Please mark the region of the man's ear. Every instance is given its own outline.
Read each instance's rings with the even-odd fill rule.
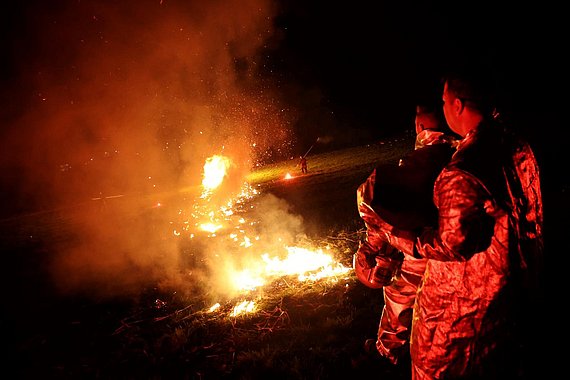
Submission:
[[[458,114],[461,113],[464,107],[464,104],[460,98],[456,97],[453,102],[455,112]]]

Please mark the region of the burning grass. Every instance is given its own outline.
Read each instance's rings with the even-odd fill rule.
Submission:
[[[364,339],[374,336],[382,307],[382,292],[368,289],[357,281],[351,270],[311,277],[328,265],[338,268],[350,268],[352,257],[364,232],[354,204],[356,188],[378,162],[400,156],[409,144],[402,142],[385,149],[380,146],[361,147],[309,157],[309,173],[301,176],[299,167],[292,181],[282,181],[284,174],[294,169],[289,162],[275,164],[251,173],[247,180],[251,189],[271,196],[261,199],[258,193],[231,204],[219,202],[215,212],[199,207],[180,208],[172,199],[163,201],[161,207],[144,210],[155,218],[144,230],[147,246],[173,240],[178,242],[179,280],[165,284],[150,277],[134,298],[132,294],[112,298],[94,299],[83,293],[62,298],[44,286],[42,274],[32,272],[25,277],[43,291],[36,294],[23,292],[12,306],[18,310],[12,323],[19,335],[14,342],[15,351],[14,366],[22,377],[76,378],[81,377],[114,378],[253,379],[331,379],[353,377],[364,370],[354,363]],[[230,274],[248,268],[252,262],[273,270],[260,285],[222,292],[215,288],[221,282],[229,283]],[[327,253],[331,260],[296,272],[275,270],[276,264],[287,266],[290,251],[306,258],[312,253]],[[38,271],[49,256],[36,253],[16,268],[31,265]],[[407,378],[389,367],[378,368],[383,379]],[[36,216],[18,227],[23,230],[42,221]],[[223,226],[213,231],[201,229],[201,222]],[[269,212],[286,204],[290,208],[272,217]],[[19,239],[13,242],[14,247],[24,248]],[[299,229],[287,236],[280,232]],[[61,221],[51,231],[63,228]],[[144,199],[153,205],[156,200]],[[107,217],[109,209],[100,214]],[[159,236],[150,240],[151,233]],[[121,278],[109,279],[120,283]],[[177,219],[162,216],[176,215]]]
[[[183,374],[191,373],[194,378],[265,378],[269,376],[283,378],[337,378],[342,375],[351,376],[355,371],[352,358],[366,335],[373,335],[378,321],[374,320],[367,325],[359,326],[363,314],[370,313],[377,319],[381,305],[381,292],[370,292],[357,282],[350,268],[352,255],[364,233],[363,229],[332,230],[327,237],[304,236],[294,241],[301,247],[288,247],[289,255],[282,258],[270,257],[267,253],[261,256],[266,271],[272,274],[255,286],[242,288],[240,294],[222,299],[212,305],[205,302],[210,294],[202,294],[190,299],[177,299],[161,310],[151,310],[155,315],[139,320],[136,329],[126,320],[116,333],[128,341],[135,339],[143,325],[154,324],[174,333],[165,333],[162,342],[188,365]],[[365,178],[378,158],[372,154],[381,151],[386,155],[382,159],[390,159],[398,153],[386,154],[386,151],[366,147],[317,156],[312,159],[310,175],[293,177],[301,181],[295,185],[307,190],[305,202],[312,202],[314,195],[310,192],[311,177],[329,176],[329,180],[349,176],[355,181],[347,191],[352,195],[361,178]],[[255,171],[248,178],[252,184],[256,184],[264,191],[279,190],[283,183],[283,174],[294,170],[288,161]],[[308,264],[310,256],[330,258],[324,263],[298,270],[300,263]],[[319,276],[323,267],[332,264],[341,269],[335,273]],[[355,297],[353,293],[363,291],[368,294],[364,298]],[[300,262],[294,261],[295,255],[305,259]],[[161,374],[164,370],[163,365],[158,365]],[[316,187],[323,184],[315,179]],[[326,255],[319,247],[326,247]],[[354,300],[366,303],[364,307]]]
[[[158,309],[148,306],[142,309],[146,315],[137,315],[123,320],[120,328],[113,333],[120,341],[135,342],[142,334],[157,333],[156,337],[144,340],[148,345],[144,349],[151,357],[160,358],[166,353],[189,366],[181,370],[184,374],[192,373],[192,378],[262,378],[273,373],[286,378],[333,378],[340,362],[335,364],[341,357],[346,367],[349,363],[349,352],[342,350],[335,352],[340,347],[344,347],[353,333],[354,309],[350,294],[359,288],[351,274],[340,278],[311,281],[300,281],[294,276],[282,276],[263,287],[244,296],[228,299],[213,311],[202,307],[203,303],[197,300],[188,305],[182,299],[172,300]],[[254,302],[255,308],[249,312],[236,313],[236,306],[245,302]],[[154,369],[157,375],[164,372],[166,364],[161,359]],[[350,368],[344,367],[344,373]]]
[[[100,377],[155,378],[243,378],[260,379],[270,375],[282,378],[335,378],[339,370],[347,374],[351,371],[349,342],[354,339],[356,316],[362,312],[354,303],[353,293],[362,289],[350,272],[339,276],[302,280],[293,274],[277,276],[268,284],[223,300],[213,309],[206,300],[207,294],[166,293],[156,288],[150,289],[135,303],[125,309],[112,309],[109,323],[127,309],[132,313],[116,320],[114,331],[103,332],[106,352],[101,356],[84,358],[82,370],[71,367],[69,363],[62,364],[66,371],[79,371],[84,375],[96,371]],[[341,253],[339,260],[347,260],[364,231],[360,230],[313,243],[334,246],[334,251]],[[237,313],[235,307],[252,302],[254,308]],[[379,305],[378,292],[364,309],[369,309],[372,303]],[[102,368],[100,360],[108,361],[112,365]]]

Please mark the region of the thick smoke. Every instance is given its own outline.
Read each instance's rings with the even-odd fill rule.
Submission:
[[[221,239],[213,241],[204,248],[203,255],[206,275],[202,280],[209,290],[212,301],[221,298],[235,296],[238,292],[233,282],[235,273],[246,271],[253,274],[265,272],[265,265],[261,257],[266,254],[270,257],[278,257],[282,259],[286,254],[283,247],[296,245],[298,241],[305,237],[302,217],[291,212],[290,207],[285,201],[271,194],[263,194],[256,202],[256,208],[249,214],[248,222],[253,222],[254,225],[247,228],[248,236],[252,241],[252,245],[246,248],[236,249],[236,243],[226,239]]]

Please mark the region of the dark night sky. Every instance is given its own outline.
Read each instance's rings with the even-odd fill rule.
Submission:
[[[373,127],[380,125],[385,118],[397,121],[417,96],[433,87],[442,72],[456,63],[474,61],[488,67],[495,73],[502,92],[503,105],[513,112],[529,112],[535,107],[538,115],[547,113],[539,107],[557,104],[546,99],[547,94],[557,90],[563,68],[562,58],[564,46],[561,20],[557,9],[541,4],[508,6],[495,2],[479,1],[459,8],[452,2],[371,2],[359,1],[348,4],[324,2],[307,2],[293,0],[288,2],[295,11],[281,19],[281,23],[288,26],[287,39],[281,48],[296,59],[284,65],[287,70],[299,75],[303,82],[317,82],[337,109],[356,119],[360,124]],[[305,65],[300,73],[296,65],[299,60]],[[550,106],[548,112],[557,111]]]
[[[213,1],[209,2],[154,0],[116,2],[108,1],[65,0],[13,2],[3,6],[1,80],[1,122],[3,187],[14,186],[15,192],[54,181],[44,174],[65,163],[77,166],[105,150],[161,162],[161,173],[169,165],[195,170],[219,145],[242,152],[247,144],[294,154],[302,152],[318,137],[329,135],[336,146],[367,142],[412,129],[414,102],[425,93],[439,93],[437,86],[440,73],[462,61],[480,62],[495,73],[501,89],[503,110],[533,142],[546,165],[557,161],[562,145],[562,111],[566,105],[559,91],[565,89],[564,37],[561,6],[546,3],[503,5],[496,1],[480,1],[467,3],[419,1],[344,2],[289,0]],[[180,148],[163,161],[164,144]],[[146,178],[139,161],[132,177]],[[117,173],[132,167],[125,163]],[[135,179],[128,186],[141,186]]]

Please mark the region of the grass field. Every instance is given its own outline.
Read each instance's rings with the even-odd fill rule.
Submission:
[[[60,209],[20,215],[1,221],[5,295],[2,317],[9,354],[5,357],[16,378],[227,379],[331,379],[357,376],[372,370],[382,379],[404,379],[410,374],[406,366],[393,367],[385,363],[362,360],[362,344],[366,338],[374,337],[382,304],[381,292],[368,289],[358,282],[351,271],[321,280],[300,281],[294,276],[274,276],[265,285],[237,294],[220,293],[213,289],[225,260],[212,252],[211,243],[222,236],[172,238],[173,221],[164,215],[173,210],[167,205],[188,200],[186,194],[176,193],[160,208],[149,207],[146,197],[108,199],[106,204],[87,202]],[[256,231],[268,235],[274,232],[262,223],[293,230],[290,237],[295,244],[327,247],[340,265],[350,268],[352,256],[364,231],[356,209],[355,190],[379,161],[397,160],[411,145],[412,141],[403,138],[370,145],[308,156],[308,173],[302,176],[296,160],[269,165],[251,173],[246,179],[259,193],[242,208],[252,208]],[[255,302],[255,311],[234,316],[235,305],[244,300]],[[82,216],[92,214],[98,224],[112,224],[114,228],[101,230],[83,222]],[[260,210],[262,202],[281,210],[274,217],[268,209]],[[217,299],[220,305],[213,313],[208,309]],[[288,172],[295,178],[283,179]]]

